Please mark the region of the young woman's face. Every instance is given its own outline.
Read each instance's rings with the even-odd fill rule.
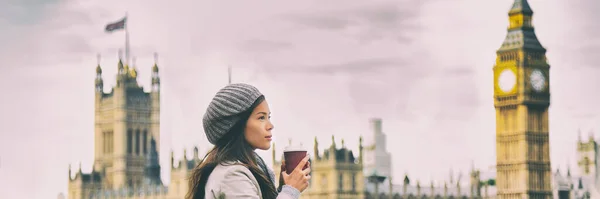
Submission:
[[[255,149],[269,150],[271,144],[272,136],[271,131],[274,127],[270,120],[270,110],[267,102],[264,100],[255,108],[248,119],[245,129],[244,134],[247,142]]]

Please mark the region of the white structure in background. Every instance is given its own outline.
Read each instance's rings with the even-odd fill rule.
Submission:
[[[372,174],[376,171],[377,174],[381,176],[385,176],[386,180],[379,186],[379,191],[384,193],[384,190],[389,190],[389,182],[390,176],[393,176],[392,169],[392,163],[391,154],[387,150],[386,136],[382,130],[382,119],[378,118],[371,118],[370,121],[370,126],[372,134],[370,132],[365,139],[365,146],[363,150],[364,157],[363,161],[363,170],[365,177],[366,177]],[[370,183],[366,179],[365,184],[369,192],[374,191],[374,185]]]
[[[587,140],[583,140],[581,137],[581,131],[579,131],[577,146],[578,170],[579,171],[578,175],[572,175],[568,167],[566,174],[562,173],[557,169],[553,176],[553,191],[554,199],[600,199],[600,184],[598,179],[600,178],[598,171],[600,169],[599,164],[597,164],[598,157],[600,156],[600,147],[594,137],[593,133],[591,131]]]

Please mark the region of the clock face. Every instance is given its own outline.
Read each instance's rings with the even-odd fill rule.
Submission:
[[[545,77],[543,73],[538,69],[535,69],[531,72],[530,77],[530,82],[532,87],[536,92],[540,92],[541,91],[545,88],[546,84]]]
[[[516,83],[516,76],[513,71],[509,69],[504,69],[500,74],[498,78],[498,84],[500,89],[505,93],[511,91],[515,87]]]

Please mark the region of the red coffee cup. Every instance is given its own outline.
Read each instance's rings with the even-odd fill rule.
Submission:
[[[301,146],[289,146],[284,149],[285,168],[286,174],[290,174],[307,155],[307,150]],[[308,167],[308,163],[306,163],[306,164],[303,169],[309,168]]]

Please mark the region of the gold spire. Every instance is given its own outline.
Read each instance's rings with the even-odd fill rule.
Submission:
[[[132,62],[132,68],[130,73],[130,77],[135,79],[136,77],[137,79],[136,61],[136,57],[133,57]]]
[[[527,1],[528,0],[515,0],[508,15],[509,15],[509,23],[510,21],[509,29],[529,28],[533,28],[532,23],[532,18],[533,12]]]
[[[100,63],[101,55],[99,54],[97,54],[97,63],[96,72],[99,74],[103,73],[102,72],[102,68],[101,70]]]
[[[155,51],[154,56],[154,64],[152,68],[152,71],[156,73],[159,72],[158,66],[157,65],[158,59],[158,55]]]

